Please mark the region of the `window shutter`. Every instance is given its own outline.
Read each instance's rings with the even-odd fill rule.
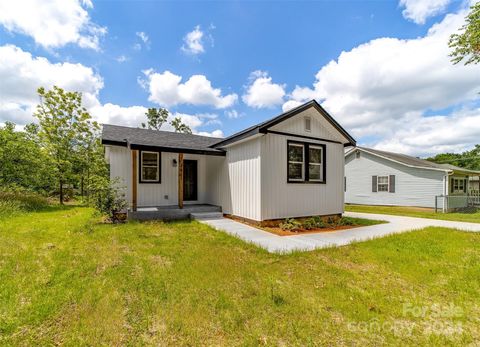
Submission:
[[[450,193],[454,193],[454,180],[452,177],[450,180]]]
[[[377,176],[372,176],[372,192],[377,192]]]
[[[346,192],[346,181],[347,179],[345,175],[344,180],[344,192]]]
[[[391,193],[395,193],[395,175],[390,175],[389,178],[389,192]]]
[[[468,179],[465,179],[464,182],[464,191],[463,189],[464,193],[467,193],[467,189]]]

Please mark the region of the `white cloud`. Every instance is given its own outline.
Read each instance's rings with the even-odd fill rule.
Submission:
[[[150,40],[148,36],[145,32],[136,32],[136,36],[141,40],[145,47],[145,48],[149,49],[150,47]],[[136,50],[141,50],[142,46],[140,43],[135,43],[133,47]]]
[[[89,109],[89,110],[93,118],[97,120],[100,123],[105,124],[111,124],[129,126],[136,127],[140,126],[142,122],[146,122],[146,118],[145,113],[147,112],[147,108],[142,106],[137,106],[123,107],[115,104],[107,103],[103,105],[99,103]]]
[[[249,78],[250,82],[247,87],[246,92],[242,97],[242,99],[248,106],[258,108],[273,107],[281,104],[285,101],[283,99],[285,95],[285,85],[277,84],[273,83],[271,77],[269,77],[267,72],[257,70],[251,73]]]
[[[203,40],[204,34],[199,25],[197,25],[194,30],[186,34],[183,39],[184,43],[181,48],[184,52],[189,54],[196,55],[205,52]]]
[[[117,62],[121,63],[125,62],[129,60],[129,58],[124,55],[121,55],[117,57],[116,60]]]
[[[65,0],[53,0],[49,1],[35,0],[25,0],[23,1],[0,1],[0,22],[8,31],[27,35],[33,38],[36,43],[46,48],[58,48],[70,43],[75,44],[83,48],[90,48],[95,50],[99,50],[99,42],[101,37],[106,34],[107,29],[92,22],[86,9],[93,7],[91,1]]]
[[[432,26],[426,36],[407,40],[392,38],[380,38],[361,45],[347,52],[342,52],[336,61],[331,61],[317,72],[313,88],[297,86],[290,95],[290,102],[283,104],[285,109],[314,98],[320,101],[331,114],[356,137],[380,138],[382,145],[395,140],[406,145],[408,139],[395,135],[427,122],[425,112],[432,114],[435,110],[456,109],[461,105],[479,100],[479,87],[480,65],[453,65],[449,58],[448,40],[451,33],[463,25],[466,11],[462,10],[458,13],[448,15],[439,23]],[[462,129],[452,128],[457,144],[463,144],[466,128]],[[424,135],[433,132],[433,128],[421,128]],[[458,122],[462,115],[450,116]],[[430,145],[424,142],[425,149]],[[451,148],[456,147],[448,143]]]
[[[0,93],[0,118],[9,120],[24,124],[32,119],[32,114],[38,101],[37,90],[40,87],[50,88],[54,85],[70,90],[79,91],[83,93],[85,106],[91,106],[97,103],[98,92],[103,88],[103,79],[90,68],[81,64],[63,63],[52,63],[42,57],[33,57],[30,53],[12,45],[0,46]]]
[[[237,111],[233,109],[231,110],[229,110],[225,111],[225,115],[229,118],[232,119],[236,119],[244,116],[244,113],[240,113]]]
[[[451,0],[400,0],[399,5],[401,7],[405,7],[402,13],[405,18],[414,22],[417,24],[424,24],[427,18],[443,13],[446,9]]]
[[[155,72],[152,69],[143,71],[147,80],[139,80],[140,85],[149,90],[149,100],[162,106],[168,107],[180,104],[203,105],[209,105],[218,108],[224,108],[232,106],[236,101],[238,97],[235,93],[222,96],[222,89],[213,88],[210,81],[203,75],[192,75],[185,83],[181,83],[182,77],[174,74],[167,70],[162,73]]]
[[[222,130],[221,130],[218,129],[211,132],[207,132],[203,131],[197,133],[197,135],[208,136],[208,137],[223,138],[224,136],[224,134]]]

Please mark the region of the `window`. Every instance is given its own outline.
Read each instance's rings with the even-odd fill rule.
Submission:
[[[310,132],[311,132],[311,119],[310,117],[306,117],[305,120],[305,131]]]
[[[288,179],[291,181],[304,181],[304,145],[302,144],[290,143],[288,146]]]
[[[356,155],[356,159],[359,159],[361,155],[360,153],[361,152],[357,150],[355,154]]]
[[[288,141],[288,182],[319,183],[325,183],[325,145],[321,145],[294,141]]]
[[[456,179],[452,179],[452,193],[459,193],[466,192],[467,183],[466,179],[462,179],[454,178]]]
[[[160,183],[160,152],[156,152],[140,151],[140,183]]]
[[[388,192],[389,190],[389,176],[378,176],[377,181],[377,191],[380,192]]]

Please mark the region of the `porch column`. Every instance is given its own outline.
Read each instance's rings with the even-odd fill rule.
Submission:
[[[183,176],[184,166],[183,157],[183,153],[179,153],[178,156],[178,205],[181,210],[183,207]]]
[[[137,155],[138,151],[137,150],[133,150],[131,151],[132,155],[132,210],[135,211],[137,210],[137,180],[138,182],[137,173]]]

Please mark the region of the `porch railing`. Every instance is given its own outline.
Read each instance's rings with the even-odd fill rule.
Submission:
[[[448,196],[440,195],[435,197],[435,212],[444,212],[467,211],[472,211],[480,208],[480,195],[473,195],[469,195],[459,196]]]

